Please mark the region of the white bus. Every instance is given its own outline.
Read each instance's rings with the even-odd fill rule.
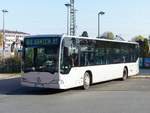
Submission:
[[[29,36],[25,37],[23,45],[22,72],[21,85],[29,87],[51,88],[58,89],[67,89],[81,86],[85,89],[88,89],[91,84],[97,83],[110,80],[121,78],[124,80],[128,77],[139,73],[138,44],[134,42],[121,41],[101,39],[96,38],[84,37],[69,36],[61,35],[39,35],[35,36]]]

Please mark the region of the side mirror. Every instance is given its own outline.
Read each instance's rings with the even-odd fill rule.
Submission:
[[[21,46],[25,45],[24,44],[24,41],[21,41]]]

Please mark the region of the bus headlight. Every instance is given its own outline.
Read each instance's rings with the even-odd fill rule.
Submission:
[[[59,80],[59,84],[64,84],[64,81],[63,80]]]
[[[59,80],[55,79],[57,80],[53,80],[49,83],[54,84],[64,84],[64,81],[63,80]]]

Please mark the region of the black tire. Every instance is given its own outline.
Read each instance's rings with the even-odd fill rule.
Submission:
[[[90,74],[87,72],[85,72],[83,80],[83,89],[85,90],[89,89],[91,81]]]
[[[124,68],[122,80],[125,81],[128,77],[128,73],[127,68]]]

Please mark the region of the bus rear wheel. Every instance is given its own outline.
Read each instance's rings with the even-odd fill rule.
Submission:
[[[123,76],[122,80],[125,81],[128,77],[128,73],[127,68],[124,68],[123,75]]]
[[[87,72],[85,72],[83,80],[83,89],[85,90],[89,89],[91,81],[90,74]]]

